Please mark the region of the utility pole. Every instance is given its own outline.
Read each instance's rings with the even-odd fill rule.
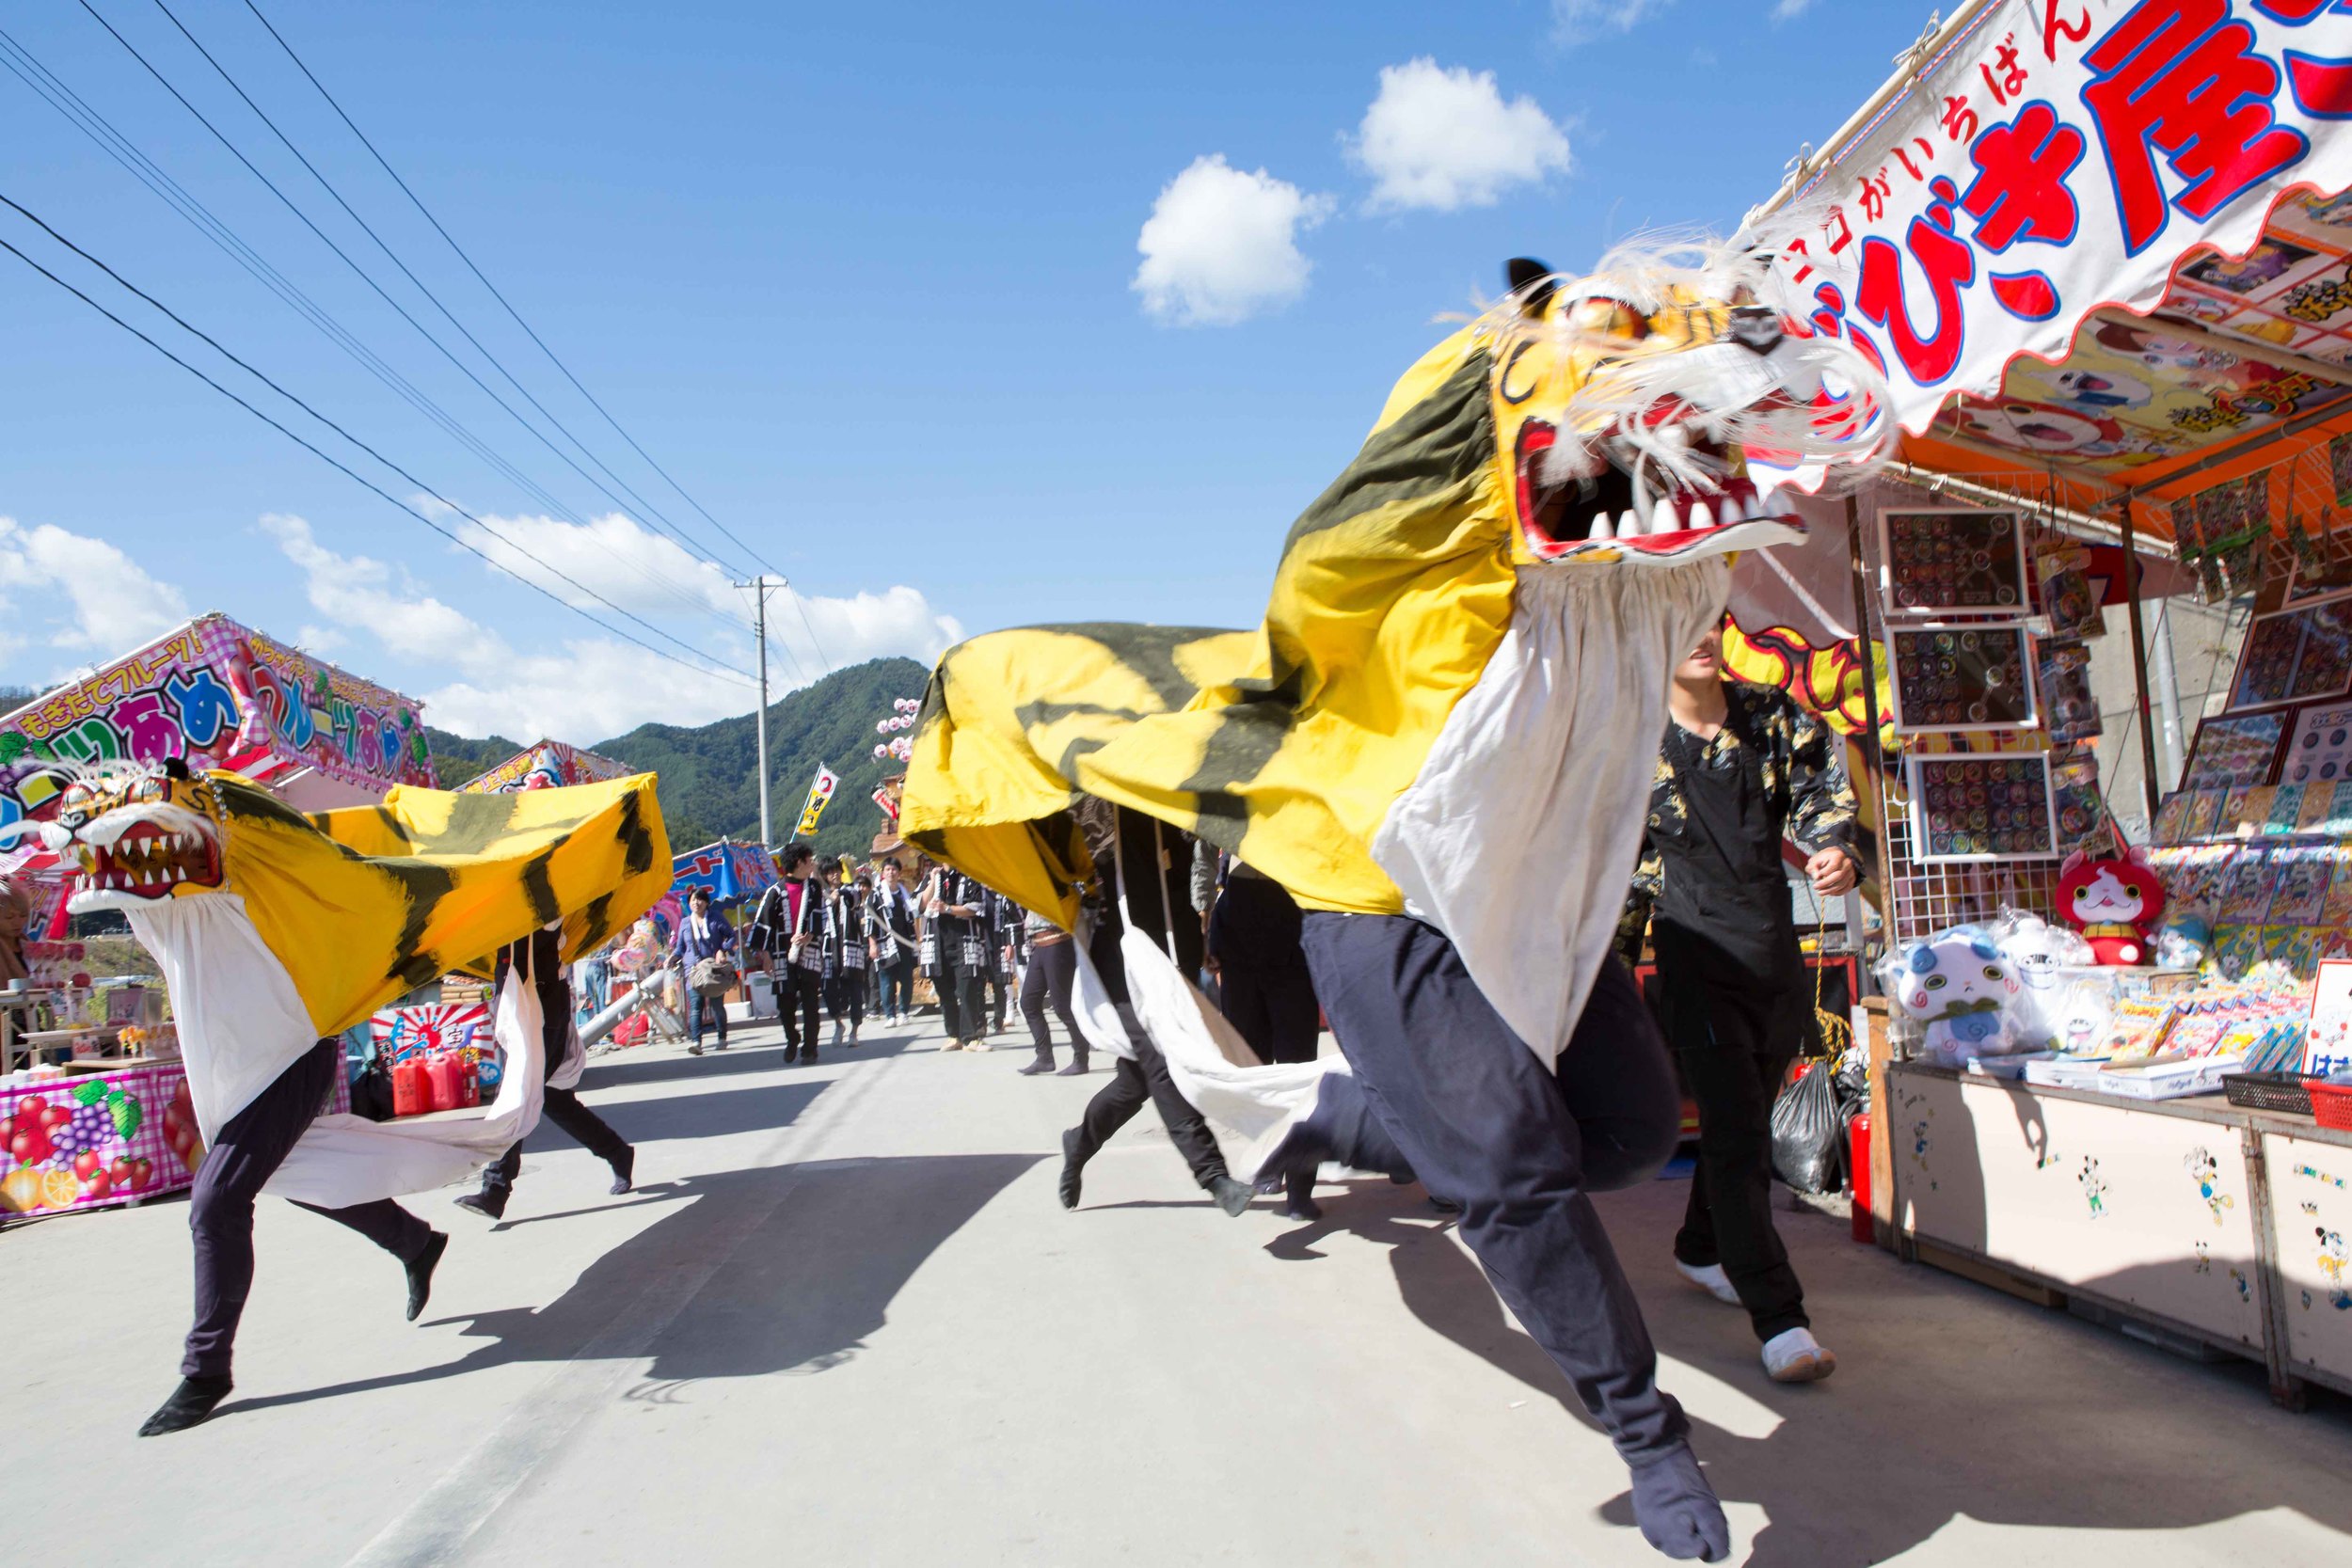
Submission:
[[[747,582],[736,582],[736,588],[755,591],[755,619],[759,690],[756,724],[761,846],[772,848],[770,769],[771,766],[766,723],[769,702],[767,642],[765,632],[765,604],[771,589],[787,586],[783,579],[771,580],[765,574]]]

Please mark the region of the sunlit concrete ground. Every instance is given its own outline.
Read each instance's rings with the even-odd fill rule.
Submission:
[[[1057,1132],[1103,1081],[1017,1077],[1025,1051],[942,1054],[936,1034],[879,1035],[810,1069],[782,1067],[772,1028],[743,1032],[724,1056],[647,1048],[598,1059],[584,1091],[640,1148],[638,1194],[608,1198],[604,1168],[549,1129],[534,1139],[509,1218],[495,1228],[430,1194],[413,1204],[454,1237],[423,1321],[404,1324],[398,1267],[338,1227],[265,1198],[233,1399],[207,1427],[156,1441],[131,1433],[172,1385],[189,1289],[184,1202],[47,1221],[0,1235],[0,1424],[9,1435],[0,1486],[12,1560],[177,1564],[557,1564],[1645,1563],[1617,1462],[1415,1187],[1325,1188],[1326,1222],[1288,1225],[1265,1204],[1234,1221],[1204,1203],[1148,1110],[1090,1167],[1082,1212],[1057,1207]],[[1744,1319],[1677,1282],[1666,1252],[1685,1188],[1664,1180],[1603,1203],[1749,1563],[2338,1567],[2352,1560],[2352,1404],[2322,1394],[2302,1417],[2273,1410],[2251,1366],[2201,1366],[1851,1243],[1843,1226],[1806,1212],[1783,1225],[1838,1375],[1809,1389],[1766,1383]]]

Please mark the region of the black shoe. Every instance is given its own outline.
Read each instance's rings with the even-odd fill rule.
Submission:
[[[1441,1215],[1458,1215],[1463,1212],[1461,1204],[1432,1195],[1428,1198],[1430,1208]]]
[[[1216,1205],[1231,1216],[1237,1217],[1247,1210],[1254,1196],[1250,1185],[1222,1174],[1212,1180],[1207,1189]]]
[[[1081,1056],[1074,1059],[1054,1075],[1057,1076],[1085,1076],[1089,1070],[1087,1060]]]
[[[434,1231],[425,1248],[417,1259],[405,1265],[408,1288],[405,1315],[407,1321],[415,1322],[423,1309],[429,1297],[433,1274],[448,1244],[447,1234]]]
[[[1040,1055],[1030,1063],[1018,1069],[1020,1075],[1030,1076],[1055,1072],[1055,1065],[1050,1055]]]
[[[1282,1213],[1285,1219],[1306,1222],[1320,1221],[1324,1212],[1311,1196],[1316,1171],[1309,1168],[1289,1173],[1286,1181],[1286,1202]]]
[[[173,1393],[139,1428],[139,1436],[160,1435],[190,1428],[205,1420],[232,1389],[231,1378],[226,1375],[211,1378],[184,1377]]]
[[[691,1042],[687,1046],[688,1053],[698,1056],[703,1053],[703,1048],[699,1042]]]
[[[625,1195],[633,1189],[634,1150],[633,1147],[625,1146],[617,1159],[611,1164],[614,1179],[608,1191],[614,1196]]]
[[[482,1191],[463,1195],[454,1200],[455,1206],[473,1212],[493,1221],[501,1220],[509,1198],[509,1190],[485,1188]]]
[[[1058,1185],[1059,1201],[1066,1210],[1074,1210],[1080,1202],[1083,1164],[1075,1149],[1082,1132],[1078,1128],[1065,1131],[1061,1140],[1065,1160]]]

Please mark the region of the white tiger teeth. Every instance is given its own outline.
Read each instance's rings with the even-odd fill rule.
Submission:
[[[1739,497],[1735,494],[1726,494],[1721,500],[1719,508],[1719,523],[1724,526],[1745,520],[1746,512]]]
[[[1690,514],[1689,528],[1695,531],[1710,529],[1717,525],[1706,501],[1698,501],[1693,503]]]
[[[1613,540],[1614,535],[1609,515],[1606,511],[1595,513],[1588,534],[1588,540]]]
[[[1676,531],[1679,526],[1672,499],[1661,499],[1657,502],[1652,514],[1649,531],[1654,534],[1661,534]]]
[[[1642,531],[1641,522],[1635,512],[1629,509],[1621,514],[1617,526],[1619,538],[1637,537]]]

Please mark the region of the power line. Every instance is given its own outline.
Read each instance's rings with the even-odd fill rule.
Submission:
[[[9,35],[0,28],[0,65],[4,65],[227,255],[398,396],[493,468],[558,515],[579,521],[578,516],[392,368],[257,252],[232,230],[156,165]]]
[[[576,474],[604,494],[617,506],[627,506],[490,387],[338,245],[165,75],[96,9],[89,0],[77,1],[103,27],[255,178],[359,278],[448,361]]]
[[[468,450],[556,515],[588,531],[591,541],[616,562],[622,559],[596,538],[586,522],[404,377],[278,270],[4,30],[0,28],[0,62],[206,238],[371,374]],[[650,575],[697,613],[728,615],[727,610],[678,585],[674,578],[654,570]]]
[[[410,268],[200,41],[163,0],[153,0],[156,7],[337,204],[421,293],[525,400],[629,499],[626,501],[596,481],[590,479],[615,505],[627,509],[633,502],[636,510],[660,522],[664,528],[699,553],[703,546],[687,540],[682,531],[635,491],[539,401]]]
[[[482,284],[571,385],[624,439],[694,510],[770,571],[777,569],[709,512],[656,460],[579,379],[484,273],[360,129],[252,0],[245,0],[252,13],[378,164]]]
[[[414,206],[499,304],[581,396],[646,464],[701,515],[762,565],[781,578],[785,575],[707,510],[670,474],[589,390],[482,270],[389,162],[258,7],[255,0],[244,0],[248,8],[281,49]],[[833,663],[822,647],[798,594],[787,587],[820,663],[829,669]],[[164,0],[155,0],[161,8]]]
[[[701,674],[713,673],[611,625],[504,563],[468,540],[399,499],[199,370],[0,236],[0,246],[102,315],[284,436],[446,539],[611,634]],[[0,193],[0,199],[70,249],[315,420],[500,542],[592,599],[715,665],[724,673],[749,681],[748,673],[718,660],[618,606],[510,541],[329,419],[72,242],[11,198]]]

